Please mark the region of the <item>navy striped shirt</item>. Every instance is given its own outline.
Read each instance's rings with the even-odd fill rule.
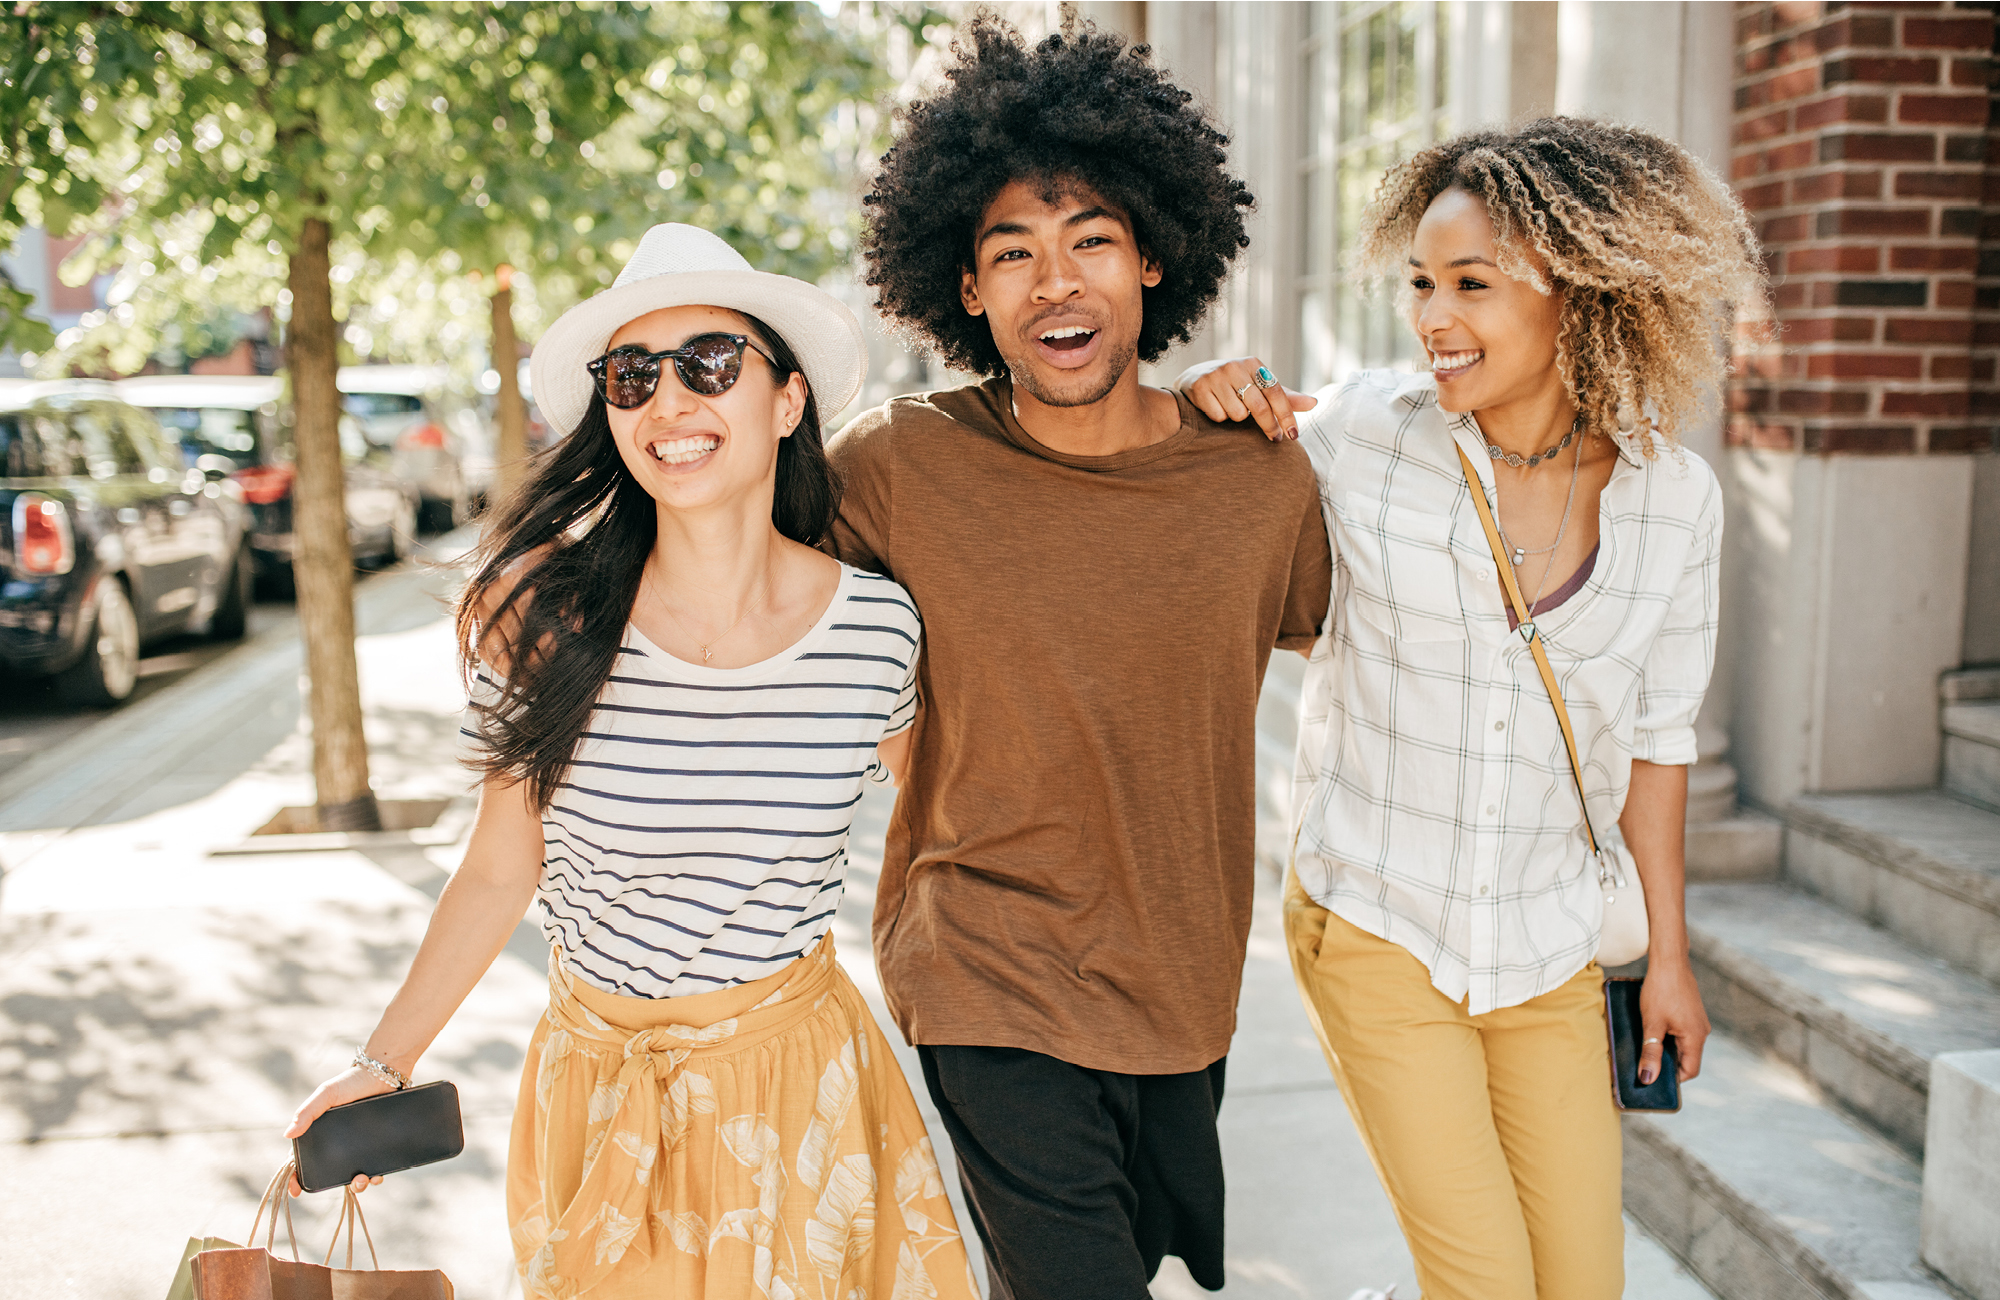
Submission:
[[[631,626],[564,783],[543,818],[545,859],[539,895],[545,932],[580,978],[607,992],[654,998],[702,992],[763,978],[809,950],[827,930],[843,890],[847,834],[866,779],[886,779],[876,765],[875,746],[913,723],[920,623],[914,604],[901,585],[847,566],[827,611],[800,641],[778,656],[746,667],[717,670],[667,655]],[[499,696],[493,677],[481,674],[474,701],[490,704]]]

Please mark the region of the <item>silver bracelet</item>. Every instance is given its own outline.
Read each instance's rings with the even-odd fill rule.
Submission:
[[[393,1067],[367,1056],[363,1047],[356,1046],[352,1064],[365,1069],[372,1073],[398,1091],[407,1089],[410,1085],[409,1078]]]

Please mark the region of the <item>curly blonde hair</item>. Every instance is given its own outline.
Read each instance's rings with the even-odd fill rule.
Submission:
[[[1557,364],[1567,389],[1594,431],[1634,426],[1672,440],[1701,413],[1726,380],[1728,335],[1737,305],[1763,300],[1765,275],[1757,240],[1744,210],[1726,184],[1679,146],[1641,129],[1557,115],[1510,130],[1469,132],[1417,154],[1388,171],[1366,213],[1355,257],[1357,269],[1376,279],[1403,273],[1418,223],[1438,194],[1461,189],[1486,201],[1503,272],[1563,297],[1557,333]]]

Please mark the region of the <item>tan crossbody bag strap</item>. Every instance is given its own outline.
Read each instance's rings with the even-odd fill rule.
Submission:
[[[1602,866],[1602,857],[1584,796],[1579,757],[1569,716],[1533,618],[1517,583],[1496,523],[1475,468],[1462,447],[1455,447],[1479,518],[1505,589],[1518,621],[1518,630],[1528,644],[1554,710],[1565,744],[1591,850]]]

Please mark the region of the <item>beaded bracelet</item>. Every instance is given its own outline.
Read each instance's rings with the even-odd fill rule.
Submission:
[[[405,1075],[391,1066],[367,1056],[363,1047],[356,1047],[352,1064],[366,1069],[398,1091],[406,1089],[410,1086],[410,1081]]]

